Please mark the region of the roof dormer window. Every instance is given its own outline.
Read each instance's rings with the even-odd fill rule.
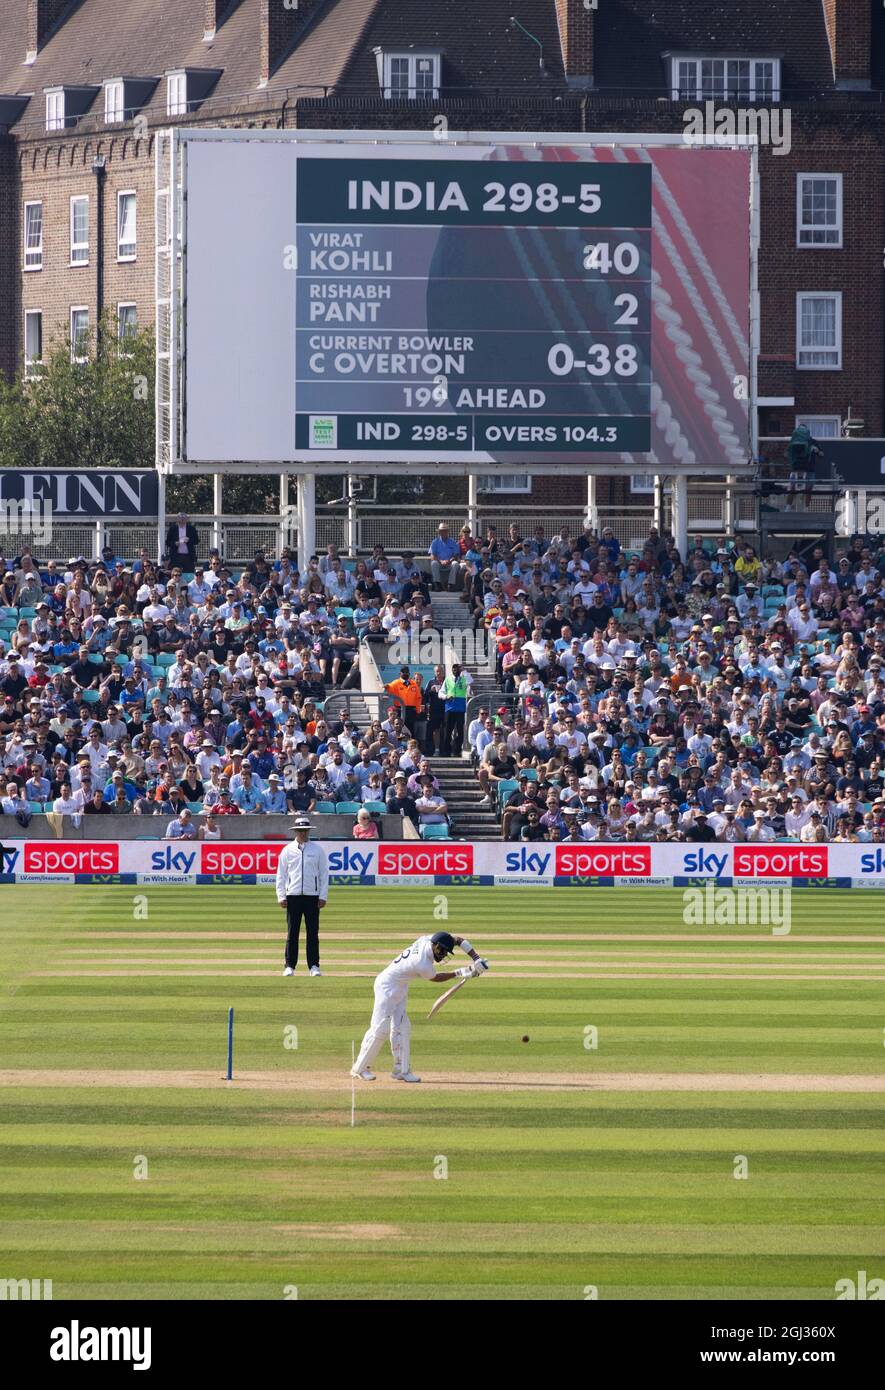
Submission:
[[[46,91],[46,131],[52,131],[65,129],[65,94],[62,88]]]
[[[187,95],[187,75],[184,71],[167,74],[167,115],[172,116],[186,115],[188,110]]]
[[[110,81],[105,84],[105,120],[106,124],[122,122],[125,118],[125,108],[124,85],[123,80]]]
[[[99,89],[95,86],[64,85],[44,89],[46,100],[45,125],[46,131],[60,131],[75,125],[91,106]]]
[[[167,116],[184,116],[194,112],[207,97],[220,78],[223,69],[197,68],[187,68],[166,72],[167,92]]]
[[[441,66],[442,54],[438,51],[416,51],[409,49],[395,50],[375,49],[380,83],[385,98],[393,100],[405,100],[438,99],[441,80]]]
[[[692,55],[668,55],[671,97],[675,101],[702,101],[712,100],[767,103],[780,102],[780,59],[770,57],[764,58]]]

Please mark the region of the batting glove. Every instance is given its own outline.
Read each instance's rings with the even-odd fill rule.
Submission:
[[[488,971],[489,967],[488,962],[483,959],[479,959],[473,963],[472,972],[474,976],[479,976]]]
[[[472,966],[466,966],[458,969],[454,972],[456,976],[465,979],[473,977],[476,972]]]

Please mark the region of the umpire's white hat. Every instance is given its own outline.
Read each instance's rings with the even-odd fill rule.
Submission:
[[[307,815],[298,815],[290,826],[289,830],[306,830],[310,831],[312,828],[312,823]]]

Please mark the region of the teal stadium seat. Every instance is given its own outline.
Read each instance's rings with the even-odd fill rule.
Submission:
[[[316,803],[315,812],[317,814],[327,815],[336,813],[336,807],[335,803],[328,801],[321,801]]]
[[[356,815],[359,810],[362,809],[362,804],[357,802],[349,801],[337,802],[335,808],[337,814],[351,814]]]
[[[451,838],[448,825],[444,824],[429,824],[420,827],[421,840],[447,840]]]

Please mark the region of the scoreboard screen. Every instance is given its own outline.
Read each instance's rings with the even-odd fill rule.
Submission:
[[[313,138],[280,145],[286,157],[263,182],[268,198],[281,188],[286,215],[251,233],[263,241],[250,249],[254,266],[283,264],[273,289],[273,328],[288,375],[270,409],[286,413],[275,432],[281,458],[321,465],[335,462],[597,464],[715,469],[746,468],[749,457],[751,250],[750,151],[653,144],[594,146],[540,136],[530,144],[416,137],[416,145]],[[202,216],[199,136],[188,142],[188,354],[198,353],[201,292],[218,294],[214,272],[202,290],[202,227],[218,261],[219,222]],[[187,367],[189,456],[208,457],[199,447],[199,369]],[[222,141],[207,146],[216,163],[215,184],[236,185],[236,166],[224,178]],[[231,440],[239,432],[234,422],[217,437]],[[210,330],[217,363],[220,324]],[[250,351],[247,327],[240,353]]]

